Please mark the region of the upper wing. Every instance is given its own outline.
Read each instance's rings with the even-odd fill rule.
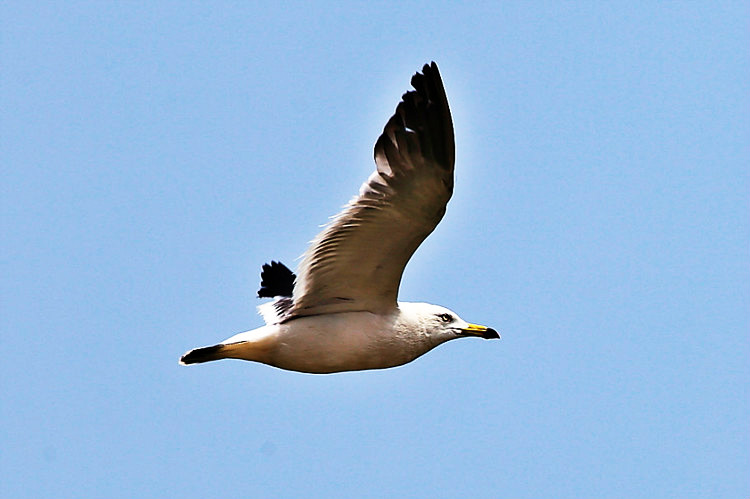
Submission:
[[[285,315],[284,321],[295,317],[327,313],[368,310],[376,313],[396,307],[399,284],[406,263],[423,240],[432,232],[443,216],[452,193],[455,150],[452,120],[443,84],[436,64],[432,62],[411,78],[414,90],[406,92],[376,143],[374,153],[377,169],[362,186],[359,195],[350,202],[312,242],[301,263],[293,292],[293,306]]]

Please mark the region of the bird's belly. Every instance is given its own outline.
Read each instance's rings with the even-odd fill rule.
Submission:
[[[312,373],[328,373],[392,367],[407,363],[427,351],[430,347],[417,344],[413,341],[405,342],[393,329],[393,319],[389,316],[383,316],[366,312],[347,312],[342,313],[305,317],[288,322],[279,326],[278,342],[267,363],[283,369]]]

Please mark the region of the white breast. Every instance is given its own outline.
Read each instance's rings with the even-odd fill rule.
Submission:
[[[391,315],[378,315],[367,312],[350,312],[303,317],[278,326],[276,347],[264,362],[285,369],[313,373],[321,373],[393,367],[409,362],[434,347],[428,336],[412,328],[407,335],[404,326],[399,320],[399,314],[397,310]]]

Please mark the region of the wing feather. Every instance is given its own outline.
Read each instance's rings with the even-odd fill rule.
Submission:
[[[362,186],[359,193],[324,229],[313,241],[301,262],[293,293],[293,305],[285,315],[285,320],[307,315],[364,310],[380,313],[396,307],[399,284],[406,264],[419,245],[434,229],[444,215],[446,205],[452,194],[455,151],[452,120],[442,81],[436,64],[432,62],[411,78],[414,89],[405,93],[375,144],[374,156],[377,169]]]

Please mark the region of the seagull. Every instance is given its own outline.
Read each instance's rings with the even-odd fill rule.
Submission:
[[[390,368],[411,362],[442,343],[462,337],[501,338],[493,328],[465,322],[455,312],[438,305],[397,301],[399,285],[407,262],[424,239],[432,232],[443,217],[454,186],[455,147],[452,120],[445,91],[437,65],[433,61],[410,79],[413,89],[406,92],[374,145],[376,169],[361,187],[359,192],[311,243],[301,260],[297,275],[276,260],[262,266],[259,298],[274,299],[257,307],[266,324],[260,328],[237,334],[215,345],[190,350],[181,357],[180,363],[186,365],[231,358],[258,362],[291,371],[318,374]]]

